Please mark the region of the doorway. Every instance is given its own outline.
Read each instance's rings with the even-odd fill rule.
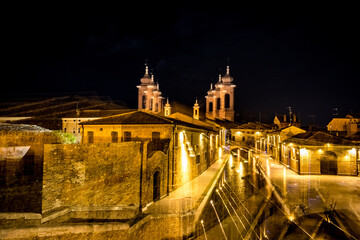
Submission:
[[[160,172],[158,171],[156,171],[153,176],[153,200],[154,202],[160,199]]]
[[[321,174],[326,175],[337,175],[337,155],[334,153],[330,151],[327,151],[322,155],[320,165],[321,170]]]

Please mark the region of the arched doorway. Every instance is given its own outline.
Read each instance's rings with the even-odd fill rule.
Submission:
[[[153,201],[156,201],[160,199],[160,173],[161,172],[157,171],[153,174]]]
[[[328,175],[337,175],[337,156],[334,152],[328,151],[327,151],[322,155],[320,165],[321,170],[321,174]]]

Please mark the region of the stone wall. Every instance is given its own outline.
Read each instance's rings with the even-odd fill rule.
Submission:
[[[162,151],[157,151],[149,158],[147,158],[146,162],[143,166],[143,192],[142,205],[145,206],[149,203],[153,201],[154,181],[154,174],[158,171],[160,174],[160,181],[159,186],[160,188],[159,193],[159,197],[165,196],[167,194],[168,178],[168,155],[163,153]]]
[[[44,143],[60,143],[61,141],[57,135],[51,132],[33,132],[11,131],[0,131],[0,147],[12,147],[17,146],[30,147],[23,158],[10,158],[0,159],[0,212],[41,212],[42,173],[43,171],[43,161]]]
[[[141,143],[137,142],[128,142],[124,143],[84,144],[50,145],[45,145],[44,158],[43,188],[42,205],[42,212],[44,213],[60,207],[108,207],[139,206],[140,173],[141,153]]]

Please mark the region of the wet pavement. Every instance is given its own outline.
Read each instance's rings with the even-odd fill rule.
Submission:
[[[261,167],[264,173],[270,180],[276,190],[284,201],[296,222],[296,218],[303,220],[304,216],[319,215],[326,219],[328,212],[335,211],[333,217],[338,227],[334,227],[351,233],[348,239],[360,238],[360,177],[349,176],[321,175],[299,175],[290,169],[274,160],[266,154],[253,155]],[[328,223],[332,223],[329,219]]]

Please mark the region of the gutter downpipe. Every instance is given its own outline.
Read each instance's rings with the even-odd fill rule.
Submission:
[[[140,165],[140,179],[139,196],[139,213],[143,212],[142,211],[142,186],[143,170],[143,155],[144,157],[143,151],[144,149],[143,144],[145,143],[141,142],[140,145],[141,164]]]
[[[171,179],[172,184],[171,182],[172,189],[173,191],[174,183],[174,174],[175,168],[174,170],[175,154],[175,141],[178,139],[175,139],[175,129],[177,128],[176,124],[174,124],[173,131],[173,145],[172,160],[172,164],[171,169],[172,167],[171,175],[172,181]]]

